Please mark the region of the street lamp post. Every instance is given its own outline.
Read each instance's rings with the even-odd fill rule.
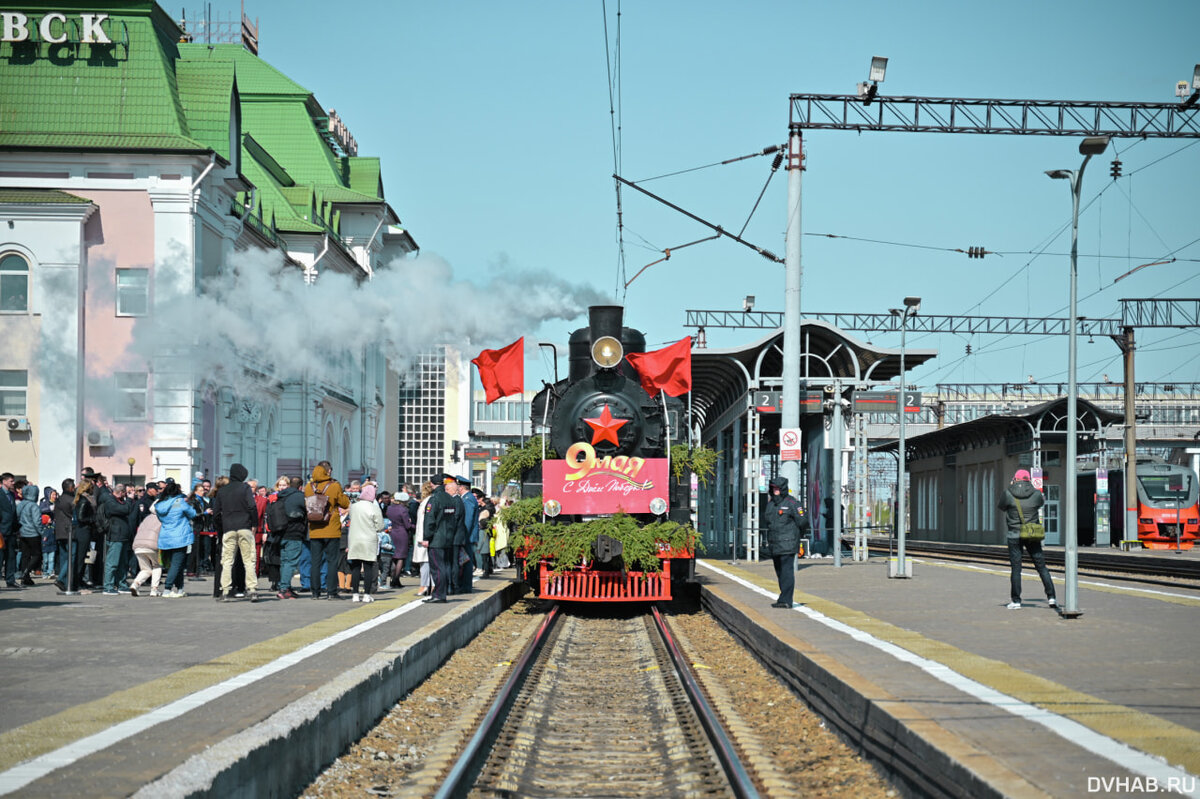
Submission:
[[[1065,582],[1064,604],[1061,612],[1064,617],[1072,618],[1081,615],[1078,605],[1078,541],[1076,500],[1077,494],[1077,329],[1078,325],[1077,306],[1077,277],[1078,221],[1082,178],[1086,167],[1092,157],[1105,151],[1109,143],[1109,136],[1086,137],[1079,145],[1079,153],[1085,156],[1079,170],[1050,170],[1045,173],[1052,179],[1068,179],[1072,198],[1072,243],[1070,257],[1069,299],[1067,428],[1065,485],[1063,493],[1065,506],[1062,511],[1064,548]]]
[[[127,461],[129,468],[129,488],[133,488],[133,471],[136,460],[134,457],[129,457]]]
[[[898,445],[897,514],[897,567],[888,575],[897,578],[911,578],[907,567],[905,550],[907,518],[907,508],[905,484],[906,468],[906,439],[905,358],[905,344],[907,320],[920,310],[921,297],[904,297],[904,309],[891,309],[891,313],[901,317],[901,334],[899,384],[897,403],[899,418]]]

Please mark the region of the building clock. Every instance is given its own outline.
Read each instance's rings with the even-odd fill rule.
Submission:
[[[249,400],[241,400],[238,404],[236,410],[236,420],[240,423],[256,423],[261,417],[262,410],[259,403]]]

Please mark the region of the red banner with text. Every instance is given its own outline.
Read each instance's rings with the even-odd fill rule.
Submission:
[[[668,460],[664,458],[644,458],[625,456],[599,456],[590,444],[578,442],[569,448],[565,459],[543,461],[543,500],[557,500],[565,514],[609,514],[621,511],[628,513],[650,513],[650,501],[657,496],[668,502]]]

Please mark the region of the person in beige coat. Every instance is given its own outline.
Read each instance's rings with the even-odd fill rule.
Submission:
[[[351,503],[349,515],[348,550],[347,557],[350,565],[352,602],[374,602],[374,588],[377,583],[376,570],[379,546],[379,533],[384,530],[384,519],[376,498],[376,487],[370,484],[362,488],[357,501]],[[365,576],[365,585],[360,593],[360,585]]]

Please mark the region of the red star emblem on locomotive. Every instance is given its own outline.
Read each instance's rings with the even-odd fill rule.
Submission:
[[[583,419],[594,430],[591,444],[595,445],[603,441],[609,441],[615,445],[619,446],[618,430],[630,421],[625,419],[616,419],[612,416],[609,406],[605,404],[598,418]]]

